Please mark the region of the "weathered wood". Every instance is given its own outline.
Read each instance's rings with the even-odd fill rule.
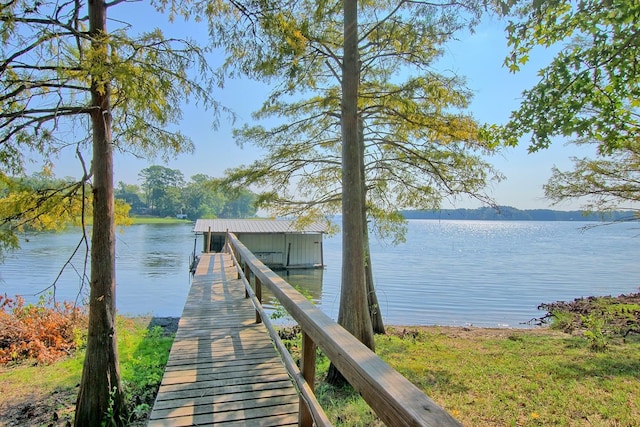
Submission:
[[[302,332],[302,357],[300,363],[300,369],[303,376],[313,393],[314,389],[316,364],[316,346],[306,333]],[[299,427],[311,427],[313,424],[313,420],[312,415],[305,402],[301,398],[300,403],[300,414]]]
[[[302,412],[303,405],[307,415],[303,416],[305,421],[300,421],[300,426],[308,424],[310,426],[314,424],[317,427],[331,427],[331,423],[316,399],[313,389],[305,379],[287,349],[278,335],[265,312],[260,301],[251,287],[245,275],[242,278],[246,290],[256,310],[260,315],[277,349],[288,372],[291,376],[298,390],[300,398],[300,407]],[[237,252],[233,247],[226,246],[226,250],[232,255],[232,259],[235,266],[239,273],[242,271],[240,267],[241,264],[235,256]],[[229,244],[229,236],[227,236],[226,243]],[[256,276],[254,276],[256,281],[261,280]]]
[[[461,426],[461,424],[418,388],[383,361],[365,345],[326,315],[283,279],[265,266],[233,235],[229,234],[228,239],[244,262],[250,265],[253,273],[271,292],[298,323],[302,329],[335,365],[355,389],[359,391],[367,403],[388,426]]]
[[[261,306],[262,302],[262,288],[260,279],[257,277],[255,277],[255,294],[257,299]],[[259,310],[256,310],[256,323],[260,323],[262,322],[262,318],[260,314]]]
[[[229,255],[219,254],[203,254],[193,277],[193,282],[182,315],[163,378],[150,417],[149,426],[235,425],[275,426],[298,425],[298,397],[297,392],[263,324],[256,324],[251,301],[245,298],[245,290],[242,281],[236,278],[236,272]]]

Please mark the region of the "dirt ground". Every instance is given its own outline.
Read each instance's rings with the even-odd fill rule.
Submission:
[[[2,397],[2,403],[0,403],[0,426],[71,426],[72,424],[75,400],[77,396],[76,390],[57,392],[48,395],[33,389],[31,393],[25,394],[21,393],[16,395],[10,391],[3,390]]]

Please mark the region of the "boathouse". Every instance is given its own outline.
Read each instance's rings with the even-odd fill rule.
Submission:
[[[323,253],[323,236],[326,232],[326,227],[320,223],[314,223],[299,229],[293,220],[241,219],[198,219],[194,227],[195,234],[203,236],[203,252],[221,252],[223,248],[227,231],[232,233],[259,259],[266,265],[273,269],[302,268],[320,268],[324,266]]]

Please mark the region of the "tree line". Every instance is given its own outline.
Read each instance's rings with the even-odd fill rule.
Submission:
[[[158,165],[153,165],[140,171],[138,175],[141,181],[140,185],[118,182],[114,192],[116,198],[124,201],[130,206],[132,215],[150,215],[162,217],[178,216],[190,219],[207,218],[249,218],[255,216],[257,210],[255,206],[256,195],[247,189],[238,189],[231,191],[225,188],[221,179],[217,179],[204,174],[193,175],[188,182],[181,171]]]
[[[127,215],[148,215],[162,217],[171,217],[180,216],[188,219],[209,218],[250,218],[256,215],[256,195],[247,189],[228,190],[221,179],[214,178],[204,174],[196,174],[187,181],[181,171],[162,166],[154,165],[139,171],[140,185],[119,182],[114,190],[116,222],[125,224]],[[39,230],[48,229],[61,229],[69,225],[83,225],[83,199],[86,207],[91,206],[91,191],[88,185],[79,185],[74,178],[59,178],[45,172],[37,172],[27,176],[7,177],[0,183],[0,213],[7,221],[12,220],[13,227]],[[46,211],[33,209],[33,197],[46,206]],[[25,214],[20,217],[10,214],[17,211],[32,212],[32,215]],[[91,213],[90,209],[84,212],[85,216]]]
[[[472,209],[445,209],[428,211],[422,210],[406,210],[401,212],[405,219],[463,220],[488,220],[511,221],[600,221],[615,222],[628,221],[634,218],[634,211],[621,211],[591,212],[575,210],[571,211],[564,211],[548,209],[532,209],[522,210],[508,206],[498,206],[494,207],[483,207]]]

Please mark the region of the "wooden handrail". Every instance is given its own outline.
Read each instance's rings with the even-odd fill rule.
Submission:
[[[267,267],[240,242],[234,234],[227,233],[227,244],[229,249],[254,275],[262,285],[267,287],[292,318],[298,323],[306,337],[319,347],[347,380],[361,395],[382,421],[391,426],[462,426],[459,422],[413,384],[392,368],[346,330],[326,315],[283,279]],[[303,354],[303,360],[308,363],[307,357]]]
[[[317,427],[331,427],[332,425],[316,398],[313,389],[313,377],[310,379],[306,373],[301,371],[298,367],[273,326],[262,305],[261,293],[255,292],[251,287],[250,278],[246,273],[249,271],[247,262],[243,267],[236,257],[234,248],[228,244],[229,240],[227,239],[225,246],[230,254],[237,271],[239,277],[242,281],[245,287],[246,296],[251,299],[253,305],[256,310],[256,323],[264,323],[275,345],[283,360],[284,365],[292,378],[298,390],[300,398],[300,420],[299,425],[302,427],[310,427],[314,425]],[[256,288],[260,288],[260,280],[255,276]],[[301,366],[304,372],[304,365]]]

